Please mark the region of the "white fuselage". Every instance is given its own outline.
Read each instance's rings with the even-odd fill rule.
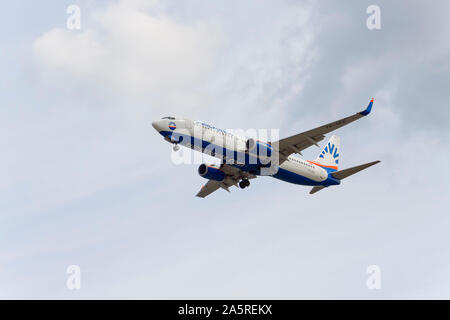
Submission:
[[[154,122],[153,125],[158,132],[166,138],[169,142],[174,143],[223,159],[223,155],[236,154],[244,156],[246,149],[246,139],[227,131],[211,126],[200,121],[194,121],[187,119],[164,119]],[[314,185],[325,181],[328,177],[328,171],[310,161],[306,161],[296,156],[290,155],[278,168],[278,172],[271,176],[279,179],[293,183],[299,184]],[[223,152],[217,152],[217,148],[224,148]]]

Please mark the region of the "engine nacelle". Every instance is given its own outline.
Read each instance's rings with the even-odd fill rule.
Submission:
[[[199,175],[206,179],[213,180],[221,182],[225,179],[225,174],[221,169],[211,166],[205,165],[207,164],[201,164],[198,169],[198,171]]]
[[[246,143],[246,147],[248,152],[254,155],[257,155],[258,158],[267,158],[271,157],[272,153],[272,146],[266,143],[261,141],[255,140],[253,138],[249,138]]]

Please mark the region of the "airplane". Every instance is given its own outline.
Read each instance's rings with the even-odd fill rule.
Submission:
[[[301,133],[273,142],[265,142],[249,138],[245,138],[207,124],[201,121],[195,121],[185,118],[179,118],[168,116],[156,121],[152,122],[152,126],[163,136],[165,140],[174,145],[174,151],[178,151],[180,145],[212,156],[221,159],[221,165],[215,165],[202,163],[198,169],[199,175],[209,180],[195,196],[203,198],[221,188],[229,192],[229,187],[236,186],[243,189],[250,185],[250,180],[262,175],[268,175],[274,178],[298,185],[313,186],[309,194],[313,194],[323,189],[340,184],[342,180],[360,171],[370,167],[381,161],[375,161],[338,171],[340,152],[340,138],[334,134],[324,146],[315,160],[304,160],[295,154],[302,155],[301,152],[313,145],[319,147],[318,142],[324,139],[326,134],[368,115],[371,111],[374,101],[372,97],[366,109],[355,114]],[[274,161],[276,155],[278,161]]]

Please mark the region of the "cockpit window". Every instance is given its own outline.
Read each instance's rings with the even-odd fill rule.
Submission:
[[[175,117],[168,116],[166,117],[161,118],[163,119],[175,120]]]

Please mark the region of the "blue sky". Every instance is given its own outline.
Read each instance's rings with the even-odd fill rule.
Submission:
[[[0,15],[0,87],[1,91],[0,166],[0,298],[290,298],[446,298],[450,296],[449,216],[448,163],[450,59],[448,8],[447,1],[395,3],[388,1],[320,1],[213,1],[131,1],[20,1],[4,4]],[[336,132],[341,138],[341,164],[343,168],[375,160],[383,162],[345,181],[342,185],[309,196],[308,189],[261,176],[247,190],[234,189],[231,194],[219,191],[205,200],[194,197],[204,180],[196,174],[197,165],[174,165],[171,161],[171,148],[150,126],[152,120],[171,114],[202,120],[222,128],[279,128],[282,138],[362,110],[373,95],[376,99],[372,115]],[[73,291],[66,289],[66,267],[73,264],[81,266],[82,289]],[[373,3],[381,7],[381,30],[371,31],[366,28],[366,8]],[[81,30],[66,29],[66,7],[75,3],[81,8]],[[382,290],[368,290],[366,268],[374,264],[381,267]],[[303,153],[307,159],[315,158],[320,149],[312,148]]]

